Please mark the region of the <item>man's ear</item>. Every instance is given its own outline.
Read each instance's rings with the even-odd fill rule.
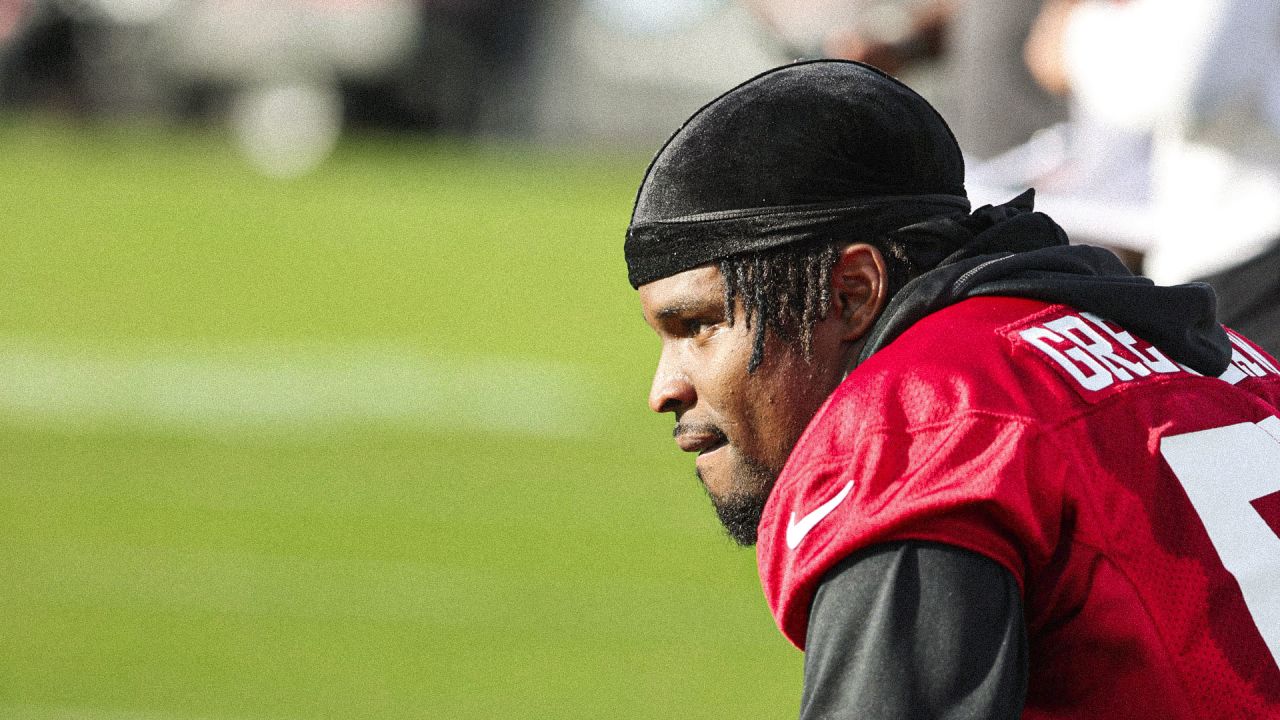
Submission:
[[[875,246],[864,243],[854,243],[843,249],[833,269],[832,276],[832,295],[833,309],[841,325],[841,340],[850,342],[857,341],[868,332],[887,303],[888,279],[886,262],[882,254]]]

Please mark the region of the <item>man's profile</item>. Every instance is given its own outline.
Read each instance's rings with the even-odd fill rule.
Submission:
[[[1052,219],[1032,209],[1032,194],[970,211],[960,151],[944,120],[919,95],[880,71],[854,62],[817,61],[786,66],[751,79],[700,109],[659,151],[640,189],[625,244],[629,278],[662,345],[648,404],[656,412],[673,413],[679,449],[697,454],[696,470],[731,538],[756,549],[766,598],[783,635],[806,651],[802,718],[1121,718],[1280,717],[1280,367],[1253,343],[1214,322],[1214,293],[1204,284],[1156,287],[1100,248],[1072,246]]]

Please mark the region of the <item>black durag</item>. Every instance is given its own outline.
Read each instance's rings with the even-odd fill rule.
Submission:
[[[929,258],[923,272],[895,294],[868,336],[862,359],[888,344],[921,317],[972,296],[1003,295],[1059,302],[1111,319],[1161,348],[1175,359],[1203,374],[1221,374],[1230,359],[1230,343],[1215,319],[1215,295],[1206,284],[1159,287],[1129,272],[1111,252],[1098,248],[1069,245],[1062,229],[1045,214],[1033,211],[1030,191],[1005,204],[969,211],[961,153],[949,127],[929,103],[905,85],[875,68],[850,61],[820,60],[784,66],[756,76],[703,106],[669,139],[651,163],[637,197],[624,249],[633,288],[738,254],[809,241],[838,240],[873,242],[891,237]]]
[[[962,156],[947,124],[923,98],[896,80],[868,66],[844,61],[814,61],[794,64],[766,72],[725,93],[699,110],[670,138],[652,162],[639,191],[624,247],[633,287],[732,255],[807,240],[853,234],[878,235],[935,216],[968,211]]]

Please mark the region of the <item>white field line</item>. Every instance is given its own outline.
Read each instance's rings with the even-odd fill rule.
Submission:
[[[208,435],[265,436],[292,435],[370,424],[408,429],[486,431],[557,437],[585,436],[594,428],[590,372],[579,366],[525,358],[433,356],[395,345],[270,344],[237,346],[155,345],[108,347],[0,336],[0,420],[16,424],[76,429],[109,428]]]
[[[98,608],[160,608],[170,611],[213,612],[254,617],[399,620],[454,626],[478,622],[499,613],[521,595],[528,602],[528,584],[496,571],[464,567],[449,568],[425,563],[269,555],[245,551],[186,550],[163,547],[132,547],[110,544],[89,545],[72,543],[18,545],[14,561],[0,561],[8,577],[6,594],[19,602],[51,602]]]
[[[573,571],[537,572],[524,568],[491,567],[461,558],[457,564],[268,554],[239,550],[185,549],[100,543],[63,542],[59,543],[10,543],[10,557],[0,557],[0,569],[6,579],[0,602],[29,607],[50,603],[62,606],[224,614],[245,617],[279,617],[306,620],[367,620],[401,622],[455,628],[525,623],[528,616],[538,617],[542,630],[581,630],[582,617],[615,619],[641,610],[656,616],[681,614],[682,599],[707,594],[712,580],[649,577],[618,572],[585,584],[581,573]],[[629,623],[609,621],[590,631],[595,635],[631,631]]]

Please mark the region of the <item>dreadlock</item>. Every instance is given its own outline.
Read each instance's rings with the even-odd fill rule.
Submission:
[[[771,331],[786,343],[798,341],[805,360],[812,359],[813,326],[827,316],[831,298],[831,273],[847,241],[819,240],[808,243],[785,245],[765,250],[732,255],[718,262],[724,281],[725,316],[733,323],[736,301],[741,301],[743,318],[748,329],[754,327],[753,346],[747,372],[754,372],[763,361],[767,333]],[[919,271],[904,243],[891,239],[883,239],[873,244],[884,254],[888,276],[888,292],[890,297]]]

